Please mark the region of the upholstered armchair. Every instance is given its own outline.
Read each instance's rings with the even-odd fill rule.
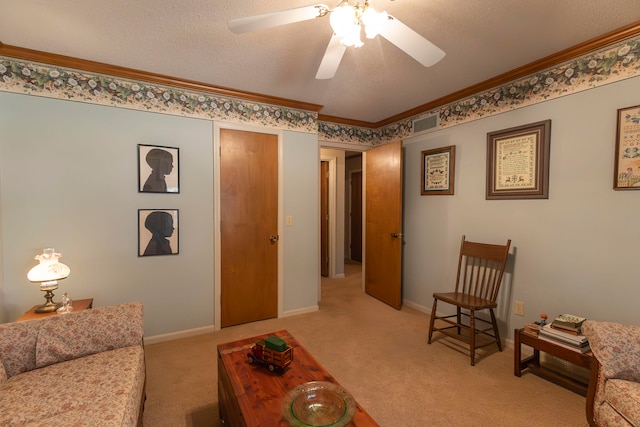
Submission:
[[[582,332],[588,339],[594,356],[591,362],[591,373],[586,408],[587,418],[591,426],[640,426],[640,327],[616,323],[587,320],[583,325]]]

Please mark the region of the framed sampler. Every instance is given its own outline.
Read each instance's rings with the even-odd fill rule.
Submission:
[[[614,172],[614,182],[613,186],[614,190],[636,190],[640,189],[640,106],[617,109],[617,127],[615,151]]]
[[[455,165],[455,146],[450,146],[427,150],[421,152],[421,195],[454,195]]]
[[[539,122],[493,132],[487,134],[487,158],[486,199],[548,199],[551,119]]]

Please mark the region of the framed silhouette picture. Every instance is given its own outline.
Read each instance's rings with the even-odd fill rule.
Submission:
[[[138,209],[138,256],[175,255],[179,253],[179,209]]]
[[[138,144],[138,176],[139,180],[138,191],[148,193],[180,193],[179,148],[173,147],[167,147]]]

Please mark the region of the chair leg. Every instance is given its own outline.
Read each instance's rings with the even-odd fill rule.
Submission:
[[[499,351],[502,351],[502,346],[500,337],[496,318],[493,309],[490,309],[490,313],[492,321],[493,328],[494,334]]]
[[[470,311],[470,350],[471,366],[475,366],[475,312],[472,308]]]
[[[457,317],[456,316],[457,321],[457,324],[460,325],[462,320],[461,312],[461,308],[460,307],[456,307],[457,311],[456,309]],[[461,328],[459,325],[457,328],[457,334],[460,335],[461,333]]]
[[[437,304],[437,300],[435,297],[431,313],[428,337],[428,344],[431,344],[432,337],[436,312]]]

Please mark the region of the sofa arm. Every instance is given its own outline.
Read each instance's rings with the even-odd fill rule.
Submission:
[[[617,323],[586,320],[582,327],[582,333],[587,337],[592,351],[601,366],[601,374],[605,379],[616,378],[640,382],[640,327]]]
[[[144,331],[143,320],[143,308],[141,302],[124,304],[90,309],[51,317],[44,320],[39,330],[36,345],[36,364],[37,368],[105,351],[142,344]]]

